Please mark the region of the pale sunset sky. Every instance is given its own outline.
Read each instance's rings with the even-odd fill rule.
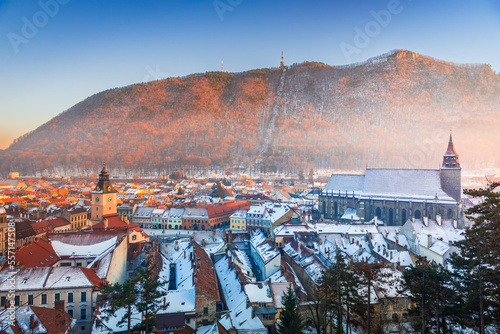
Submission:
[[[500,72],[500,1],[460,1],[389,0],[319,1],[210,0],[200,1],[176,0],[155,0],[135,1],[129,0],[91,1],[62,0],[17,1],[0,1],[0,149],[6,149],[14,139],[36,128],[90,95],[110,88],[126,86],[135,83],[220,69],[221,58],[226,72],[237,72],[279,65],[281,50],[284,49],[285,65],[308,60],[334,65],[359,62],[395,49],[406,49],[439,59],[459,63],[489,63],[496,72]]]

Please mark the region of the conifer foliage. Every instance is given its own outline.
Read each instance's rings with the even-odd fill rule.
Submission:
[[[283,311],[280,314],[279,321],[277,326],[279,334],[294,334],[301,333],[303,326],[303,321],[298,309],[298,299],[290,285],[283,297],[284,298],[283,303],[285,307]]]

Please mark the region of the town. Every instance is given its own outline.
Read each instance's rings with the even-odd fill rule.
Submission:
[[[280,179],[254,180],[245,175],[227,175],[201,180],[187,178],[180,173],[158,180],[123,180],[113,178],[106,165],[87,183],[66,178],[24,178],[14,174],[11,179],[0,180],[0,248],[3,264],[0,273],[1,333],[264,333],[276,332],[289,309],[290,300],[294,301],[305,333],[330,333],[339,327],[343,333],[417,333],[419,325],[444,327],[456,333],[462,325],[429,306],[429,317],[415,315],[416,297],[404,273],[426,261],[429,273],[437,268],[453,269],[451,258],[459,252],[455,243],[465,239],[464,232],[473,224],[463,212],[481,203],[480,199],[462,194],[460,163],[451,136],[439,170],[366,169],[364,174],[334,174],[325,182],[317,182],[313,175],[290,181]],[[355,289],[345,297],[327,282],[333,277],[338,285],[346,283]],[[323,293],[337,296],[340,302],[324,300]],[[340,282],[341,271],[352,275],[346,282]],[[16,284],[13,292],[11,283],[14,278]]]

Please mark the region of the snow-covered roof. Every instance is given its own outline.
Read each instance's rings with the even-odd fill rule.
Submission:
[[[238,330],[257,330],[266,333],[267,331],[260,319],[256,316],[252,316],[253,310],[251,306],[247,307],[247,296],[244,291],[242,291],[239,279],[235,269],[233,268],[229,268],[229,259],[225,256],[215,263],[215,268],[220,284],[229,312],[224,315],[220,318],[221,325],[227,330],[234,328]]]
[[[152,213],[154,209],[153,207],[138,207],[133,217],[136,218],[150,218]]]
[[[195,312],[195,301],[196,289],[193,287],[188,289],[174,290],[167,291],[167,295],[165,297],[165,309],[162,304],[157,314],[172,313],[177,313],[182,312],[184,313]]]
[[[181,219],[183,215],[184,211],[184,208],[172,208],[171,210],[170,208],[170,213],[168,218],[171,219]]]
[[[110,249],[115,247],[118,239],[117,235],[111,235],[100,234],[93,238],[91,233],[79,235],[74,238],[64,238],[65,235],[54,234],[50,234],[49,238],[52,246],[57,255],[62,258],[64,257],[75,258],[93,258]],[[102,238],[103,235],[107,237],[107,240]]]
[[[262,259],[265,264],[270,261],[274,258],[280,254],[273,246],[266,242],[266,237],[262,231],[258,230],[254,232],[254,233],[250,241],[251,244],[257,252]]]
[[[251,303],[272,303],[273,301],[269,284],[265,281],[262,282],[245,284],[244,288],[245,292],[248,298]]]
[[[229,217],[232,218],[246,218],[247,216],[247,210],[241,209],[237,210]]]
[[[356,209],[352,208],[346,208],[346,209],[341,219],[346,220],[348,220],[359,221],[360,219],[357,214]]]
[[[392,199],[396,198],[401,199],[411,199],[416,201],[421,200],[428,200],[433,201],[436,195],[440,202],[451,203],[457,202],[443,190],[441,184],[440,171],[427,169],[366,169],[365,175],[341,174],[333,174],[323,190],[323,194],[331,193],[336,194],[340,192],[340,196],[345,196],[346,192],[349,197],[353,195],[365,198],[379,199],[383,198]]]

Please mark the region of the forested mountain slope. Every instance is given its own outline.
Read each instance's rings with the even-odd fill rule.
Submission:
[[[89,97],[18,140],[0,155],[0,172],[18,171],[22,174],[31,174],[37,171],[64,171],[70,174],[96,172],[104,160],[111,167],[128,173],[143,172],[161,173],[175,169],[204,169],[209,166],[238,169],[250,167],[268,171],[283,170],[292,172],[313,168],[362,169],[366,167],[438,168],[447,145],[449,130],[453,129],[455,143],[463,168],[471,170],[500,165],[500,148],[498,144],[500,124],[500,77],[488,65],[459,65],[434,59],[411,52],[398,50],[352,66],[333,66],[312,62],[294,65],[287,68],[260,69],[239,73],[212,72],[139,84],[108,90]]]

